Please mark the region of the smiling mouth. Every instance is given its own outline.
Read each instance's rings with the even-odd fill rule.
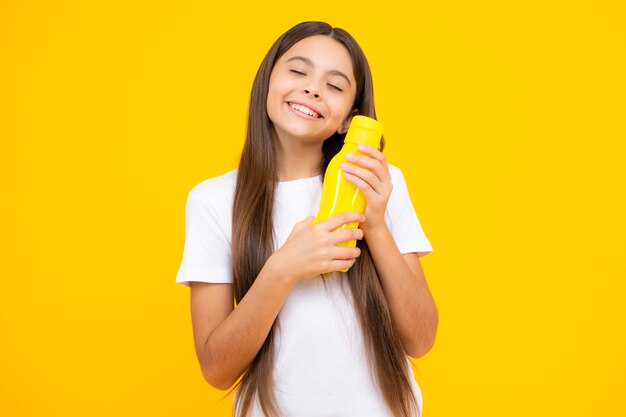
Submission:
[[[300,115],[304,116],[308,116],[308,118],[315,119],[319,119],[323,118],[320,114],[307,107],[302,105],[289,102],[287,102],[287,104],[292,110]]]

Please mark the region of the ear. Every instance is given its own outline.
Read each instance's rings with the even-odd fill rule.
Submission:
[[[343,134],[347,132],[353,116],[354,116],[358,113],[358,109],[353,109],[342,123],[336,133]]]

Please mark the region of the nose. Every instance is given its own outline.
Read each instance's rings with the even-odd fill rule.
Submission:
[[[310,90],[309,89],[305,89],[304,91],[307,95],[311,94]],[[315,99],[319,98],[319,94],[317,93],[313,93],[313,95]]]

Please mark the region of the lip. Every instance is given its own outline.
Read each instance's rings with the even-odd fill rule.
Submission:
[[[291,111],[301,116],[311,120],[317,120],[322,119],[324,118],[320,111],[314,107],[308,104],[302,102],[294,101],[285,101],[286,105],[288,106]],[[309,108],[315,112],[320,116],[319,118],[313,117],[293,109],[290,104],[296,104],[304,106]]]

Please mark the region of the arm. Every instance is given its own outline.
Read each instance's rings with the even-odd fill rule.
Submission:
[[[205,378],[210,384],[224,391],[232,386],[252,362],[264,343],[275,319],[294,285],[300,280],[328,272],[340,270],[352,266],[360,252],[359,248],[343,248],[335,245],[340,242],[362,238],[362,232],[357,229],[336,230],[340,225],[357,221],[362,218],[361,213],[349,212],[334,216],[315,225],[310,225],[315,216],[310,216],[295,225],[285,244],[268,259],[251,287],[236,308],[233,307],[233,286],[192,282],[192,314],[197,355]]]
[[[434,341],[438,323],[438,313],[433,299],[428,288],[422,268],[417,253],[401,254],[387,226],[367,231],[365,237],[381,281],[390,310],[392,318],[397,328],[405,350],[409,356],[416,358],[422,356],[432,348]]]
[[[427,285],[417,253],[402,255],[385,221],[385,212],[393,187],[391,176],[385,156],[379,150],[366,146],[359,145],[359,150],[366,155],[347,154],[346,159],[354,164],[342,164],[342,168],[345,172],[345,177],[361,190],[367,199],[365,214],[365,221],[360,224],[367,242],[389,306],[391,315],[408,356],[417,357],[424,355],[433,346],[438,320],[437,310]]]
[[[209,384],[221,390],[226,390],[234,384],[252,362],[264,343],[273,323],[288,295],[293,284],[275,273],[270,262],[266,262],[254,283],[238,305],[234,309],[232,285],[200,283],[196,282],[191,283],[191,305],[196,351],[204,377]]]

